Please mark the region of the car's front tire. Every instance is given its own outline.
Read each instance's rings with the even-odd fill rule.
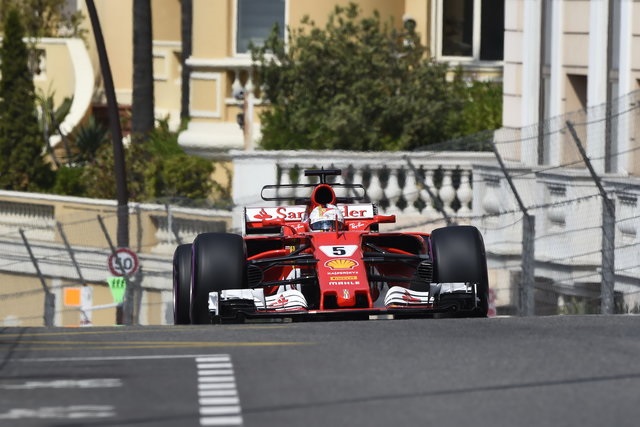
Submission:
[[[208,307],[209,293],[226,289],[238,289],[246,287],[246,245],[241,235],[227,233],[202,233],[196,237],[193,243],[193,267],[191,289],[190,319],[192,324],[201,324],[212,323]]]
[[[190,323],[190,303],[191,281],[191,260],[192,244],[182,244],[177,247],[174,253],[173,262],[173,296],[174,324],[180,325]]]
[[[434,262],[434,281],[439,283],[462,282],[477,283],[477,305],[470,315],[478,317],[487,317],[488,312],[489,290],[485,246],[479,230],[472,226],[452,226],[433,230],[431,234],[431,243]]]

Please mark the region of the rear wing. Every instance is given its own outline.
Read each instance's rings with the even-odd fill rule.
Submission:
[[[308,206],[306,205],[286,205],[288,206],[268,207],[245,207],[244,212],[245,234],[272,234],[274,223],[283,222],[298,231],[304,231],[304,221]],[[346,223],[350,230],[363,229],[371,225],[375,218],[377,213],[377,209],[375,205],[371,203],[352,203],[350,204],[339,204],[336,206],[341,210]],[[281,226],[276,225],[277,233],[279,233]]]

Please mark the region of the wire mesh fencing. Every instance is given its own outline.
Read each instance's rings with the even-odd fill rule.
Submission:
[[[544,122],[520,129],[500,129],[490,136],[484,133],[440,144],[436,148],[444,150],[459,146],[479,150],[489,148],[495,153],[496,161],[473,165],[473,213],[463,218],[479,227],[485,238],[490,267],[496,272],[496,288],[503,313],[526,315],[568,313],[640,313],[640,206],[638,202],[640,195],[640,90],[604,105],[550,119]]]
[[[77,326],[97,324],[103,325],[127,323],[126,314],[127,303],[117,299],[113,279],[122,278],[130,291],[131,323],[152,324],[172,323],[172,254],[178,244],[191,241],[198,233],[210,231],[225,231],[229,228],[231,213],[225,210],[187,208],[162,204],[145,204],[131,203],[128,208],[129,232],[129,247],[115,247],[118,219],[115,202],[25,193],[1,192],[0,199],[0,322],[6,325],[34,326],[38,325]]]

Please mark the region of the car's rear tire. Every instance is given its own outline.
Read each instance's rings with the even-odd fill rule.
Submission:
[[[246,287],[246,245],[241,235],[226,233],[204,233],[197,236],[193,243],[193,267],[191,289],[190,319],[192,324],[201,324],[212,323],[208,307],[209,293],[226,289],[237,289]]]
[[[174,324],[181,325],[190,323],[190,302],[192,261],[191,260],[192,244],[182,244],[177,247],[174,253],[173,262],[173,296]]]
[[[477,306],[469,315],[479,317],[486,317],[488,312],[489,290],[485,247],[479,230],[472,226],[452,226],[433,230],[431,234],[431,243],[434,260],[434,281],[439,283],[458,282],[466,282],[477,283],[477,293],[478,299]]]

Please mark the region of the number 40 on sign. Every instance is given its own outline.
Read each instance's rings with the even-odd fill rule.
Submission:
[[[116,276],[131,275],[137,271],[139,267],[139,262],[136,254],[131,250],[127,248],[119,248],[108,257],[108,266],[111,273]]]

